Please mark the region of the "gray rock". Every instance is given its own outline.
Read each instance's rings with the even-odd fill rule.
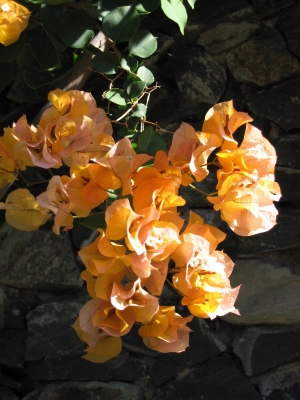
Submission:
[[[40,392],[38,389],[35,390],[29,393],[24,397],[23,396],[22,400],[38,400]]]
[[[25,341],[27,334],[27,332],[23,330],[2,330],[0,333],[0,350],[1,348],[0,357],[0,363],[4,365],[9,367],[22,368],[24,363],[24,355],[26,346]]]
[[[3,329],[5,325],[5,301],[6,299],[4,290],[3,290],[0,285],[0,329]]]
[[[80,310],[89,299],[89,295],[76,295],[78,296],[62,297],[41,304],[28,314],[27,318],[28,324],[27,348],[25,357],[27,361],[36,360],[40,359],[47,355],[53,354],[76,346],[81,343],[75,331],[71,326],[78,317]]]
[[[196,43],[204,47],[209,54],[216,54],[228,51],[249,39],[254,34],[260,30],[261,26],[258,19],[253,12],[253,8],[249,6],[236,11],[229,15],[227,15],[217,21],[202,27],[199,33],[199,37],[196,41]]]
[[[293,129],[300,129],[300,77],[296,77],[285,81],[274,86],[270,89],[262,91],[251,97],[247,104],[249,108],[250,112],[269,119],[275,122],[286,131]]]
[[[76,382],[56,383],[52,383],[48,385],[42,390],[38,400],[65,400],[69,399],[76,400],[116,400],[114,399],[123,400],[142,400],[143,396],[143,389],[137,385],[121,382],[112,382],[106,383],[97,381],[93,382]]]
[[[293,135],[286,135],[279,140],[276,144],[275,147],[278,159],[277,160],[277,165],[280,166],[292,168],[300,170],[300,134]]]
[[[10,287],[2,286],[2,290],[4,294],[5,298],[4,304],[5,324],[7,328],[12,329],[26,329],[27,327],[26,316],[30,310],[36,306],[38,299],[33,295],[29,293],[20,293],[20,290],[15,288]]]
[[[299,26],[300,10],[300,5],[291,9],[280,18],[276,26],[284,35],[288,46],[291,52],[300,58],[300,30]]]
[[[0,396],[1,400],[17,400],[19,399],[13,391],[12,391],[8,388],[4,387],[0,387]]]
[[[300,276],[292,272],[290,268],[284,265],[279,266],[280,262],[268,257],[266,252],[266,260],[257,259],[237,260],[232,274],[230,278],[231,284],[234,287],[242,284],[236,303],[236,307],[240,310],[241,316],[237,316],[233,314],[227,314],[223,319],[228,322],[235,324],[245,325],[270,324],[282,324],[287,325],[296,324],[300,324]],[[288,264],[289,262],[288,257],[281,257]],[[299,251],[295,250],[296,253],[295,258],[299,255]]]
[[[183,197],[186,201],[186,206],[190,208],[211,207],[211,203],[206,200],[206,196],[189,187],[181,186],[179,190],[179,195]],[[192,185],[203,192],[209,194],[215,192],[217,183],[216,175],[215,171],[211,171],[208,175],[203,181],[199,182],[193,181]]]
[[[254,5],[257,15],[261,18],[271,16],[297,3],[297,0],[267,0],[269,1],[263,0],[254,0]]]
[[[299,227],[300,221],[300,211],[297,209],[289,209],[276,207],[279,209],[279,214],[277,217],[277,224],[269,231],[261,234],[248,237],[240,237],[236,236],[237,244],[237,255],[242,258],[247,257],[255,258],[257,255],[266,251],[272,251],[282,249],[292,249],[300,245]]]
[[[220,354],[226,350],[226,346],[222,343],[209,327],[203,319],[194,317],[193,321],[188,326],[193,330],[190,334],[190,343],[188,348],[182,353],[173,353],[161,354],[154,366],[150,379],[150,384],[152,387],[156,387],[179,375],[184,374],[188,370],[193,369],[194,366]]]
[[[264,373],[277,366],[284,363],[296,361],[300,354],[300,343],[299,338],[300,330],[300,326],[295,327],[278,327],[277,329],[273,328],[259,327],[253,327],[246,329],[244,333],[236,341],[233,348],[234,352],[242,361],[246,375],[250,376]]]
[[[258,387],[261,394],[266,400],[279,399],[296,399],[300,398],[300,363],[298,362],[283,366],[279,367],[277,371],[257,377],[252,378],[251,381]]]
[[[218,63],[213,60],[210,55],[201,48],[193,45],[187,47],[184,43],[178,41],[172,48],[172,56],[169,61],[170,68],[177,84],[180,94],[180,102],[191,109],[195,109],[202,103],[212,104],[217,103],[225,89],[226,85],[226,73],[224,68]]]
[[[243,82],[249,84],[253,84],[262,87],[278,82],[284,79],[290,78],[300,73],[300,63],[287,51],[286,43],[279,32],[273,28],[265,28],[260,34],[230,51],[226,57],[227,65],[235,79],[239,82]]]
[[[235,366],[232,360],[223,356],[213,358],[203,365],[195,368],[186,375],[181,378],[167,384],[161,388],[151,396],[151,400],[198,400],[202,399],[209,400],[231,399],[256,400],[262,399],[247,379]]]
[[[77,265],[70,240],[67,234],[63,233],[59,236],[50,231],[46,231],[42,230],[30,232],[19,231],[4,223],[0,229],[0,283],[14,287],[23,288],[33,288],[53,292],[59,292],[74,291],[79,289],[83,286],[78,265]]]
[[[195,6],[193,11],[189,13],[189,17],[188,22],[200,25],[201,27],[217,24],[227,18],[230,19],[232,14],[243,11],[249,9],[249,2],[242,0],[233,0],[226,2],[219,0],[204,0],[200,1],[196,1]]]
[[[280,200],[281,203],[286,202],[296,203],[294,205],[300,205],[300,188],[299,184],[300,176],[300,169],[296,169],[284,167],[277,167],[275,173],[275,180],[279,183],[281,190],[282,196]]]
[[[132,381],[145,379],[147,375],[147,365],[143,360],[129,356],[128,352],[122,351],[120,355],[104,363],[93,363],[82,358],[85,353],[84,350],[88,345],[82,344],[75,348],[61,352],[55,355],[48,356],[43,360],[32,362],[28,362],[26,368],[26,372],[30,380],[43,380],[47,381],[58,380],[87,381],[94,380],[109,381],[113,380]]]

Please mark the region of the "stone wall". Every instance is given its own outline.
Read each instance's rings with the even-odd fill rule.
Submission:
[[[231,315],[212,321],[193,319],[190,346],[185,353],[160,355],[145,348],[133,329],[124,339],[124,348],[120,356],[103,365],[89,363],[81,358],[85,346],[81,344],[71,326],[88,297],[79,275],[82,268],[76,254],[84,239],[89,237],[91,231],[78,225],[70,234],[53,235],[50,224],[35,232],[19,232],[8,226],[1,216],[0,240],[0,398],[4,400],[132,399],[211,400],[235,399],[296,400],[300,398],[300,114],[300,5],[298,0],[197,0],[195,9],[190,15],[185,37],[181,37],[176,26],[158,13],[150,20],[146,18],[144,22],[159,39],[159,52],[147,61],[150,65],[161,88],[151,96],[149,120],[156,121],[167,130],[175,130],[183,120],[200,130],[205,112],[215,103],[233,99],[236,110],[248,112],[254,119],[254,125],[260,128],[277,150],[278,158],[276,177],[282,188],[282,197],[278,205],[279,214],[278,223],[270,232],[248,238],[235,236],[204,199],[185,190],[183,194],[187,199],[187,205],[228,234],[223,249],[234,259],[236,264],[231,280],[233,286],[242,285],[237,304],[242,317]],[[100,107],[103,82],[93,75],[82,89],[92,92]],[[165,289],[163,296],[165,303],[179,302],[178,296],[169,289]],[[206,191],[215,185],[212,178],[200,186]],[[22,106],[22,100],[15,100],[13,86],[8,95]]]

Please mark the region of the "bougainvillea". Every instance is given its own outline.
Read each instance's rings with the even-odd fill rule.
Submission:
[[[247,236],[267,231],[275,225],[277,212],[273,204],[280,196],[280,189],[274,179],[275,151],[259,130],[250,124],[251,119],[247,114],[236,111],[231,101],[218,104],[209,110],[204,121],[202,132],[196,132],[190,124],[183,123],[174,134],[169,151],[158,149],[152,155],[150,151],[135,151],[129,138],[125,137],[116,143],[112,136],[112,125],[104,110],[98,109],[91,94],[74,90],[70,91],[55,90],[48,95],[53,105],[43,113],[37,126],[28,126],[25,115],[6,130],[1,142],[1,187],[17,179],[26,168],[38,167],[50,170],[52,175],[46,190],[35,198],[27,189],[15,189],[0,206],[6,213],[7,222],[21,230],[35,230],[54,215],[53,232],[59,234],[72,228],[74,218],[85,218],[85,224],[98,230],[99,235],[93,242],[79,251],[79,255],[86,269],[81,273],[92,299],[82,308],[74,327],[80,339],[88,344],[86,359],[95,362],[104,362],[118,355],[122,347],[121,337],[127,334],[135,323],[140,326],[138,332],[147,347],[164,353],[184,351],[188,345],[190,329],[187,325],[193,317],[212,318],[230,313],[240,314],[234,305],[240,287],[231,288],[230,279],[234,264],[229,256],[216,248],[227,236],[215,227],[205,223],[202,217],[191,211],[186,228],[177,207],[185,205],[185,199],[178,194],[180,186],[191,186],[195,180],[201,182],[210,172],[210,165],[218,166],[216,192],[206,196],[234,232],[240,235]],[[159,305],[159,297],[166,281],[182,296],[182,305],[187,306],[191,316],[183,317],[177,313],[174,306]],[[245,124],[245,134],[240,146],[234,138],[235,131]],[[52,171],[63,165],[69,167],[69,175],[55,175]],[[105,201],[107,206],[104,212],[92,212]]]
[[[28,24],[30,15],[30,11],[25,7],[21,5],[16,2],[8,0],[0,0],[0,41],[5,47],[17,41],[20,36],[21,32],[25,30]]]

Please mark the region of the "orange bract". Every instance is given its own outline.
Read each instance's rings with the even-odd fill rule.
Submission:
[[[26,29],[31,12],[25,7],[13,1],[7,0],[0,0],[0,41],[5,47],[17,41],[22,31]]]

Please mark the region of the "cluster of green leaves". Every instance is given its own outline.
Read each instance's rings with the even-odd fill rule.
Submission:
[[[143,65],[143,60],[153,54],[157,48],[157,39],[150,31],[141,28],[141,20],[160,8],[166,16],[177,24],[182,34],[187,20],[187,13],[183,0],[78,0],[70,2],[66,0],[16,0],[32,12],[28,27],[21,35],[17,42],[6,47],[0,44],[0,91],[13,79],[15,71],[24,70],[24,82],[30,87],[35,89],[48,84],[55,84],[59,79],[76,67],[78,59],[85,53],[93,54],[92,63],[94,70],[108,78],[107,90],[103,93],[103,97],[107,99],[109,109],[113,108],[111,103],[117,108],[116,119],[124,124],[118,132],[121,137],[128,136],[132,138],[138,150],[143,147],[135,133],[144,130],[142,122],[146,117],[148,96],[155,87],[155,79],[151,71]],[[105,35],[107,43],[106,51],[102,51],[91,43],[93,39],[100,31]],[[184,0],[193,8],[196,0]],[[162,143],[157,136],[157,142]]]

